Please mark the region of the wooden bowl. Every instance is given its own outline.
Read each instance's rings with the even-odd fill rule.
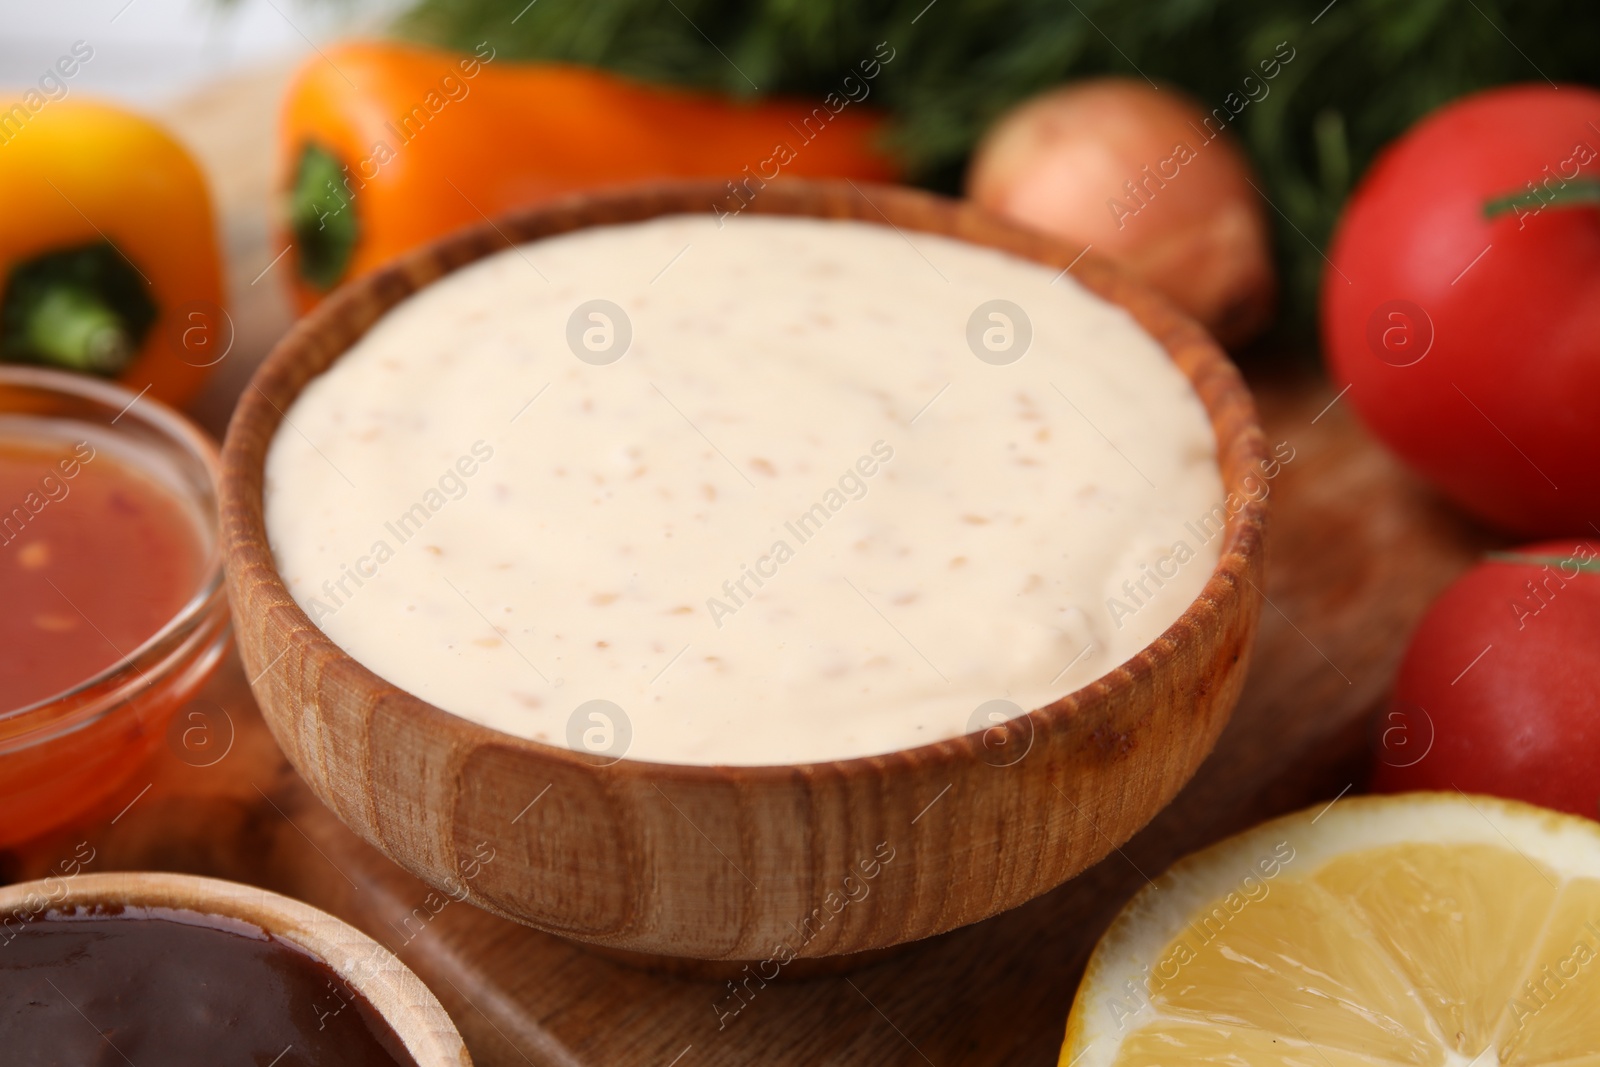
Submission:
[[[1235,368],[1202,329],[1150,290],[1090,256],[1071,267],[1081,284],[1130,312],[1192,381],[1213,423],[1225,489],[1243,503],[1227,522],[1218,565],[1198,598],[1160,638],[1112,673],[1012,723],[1010,748],[1027,756],[1000,768],[980,733],[881,756],[800,765],[723,767],[614,762],[504,734],[440,710],[374,675],[331,642],[296,604],[276,570],[263,522],[263,461],[270,442],[296,396],[394,305],[452,270],[518,243],[592,226],[710,210],[726,190],[699,182],[596,194],[518,213],[440,240],[346,287],[298,324],[262,365],[232,420],[224,451],[223,527],[237,639],[258,700],[284,752],[318,796],[360,835],[419,877],[493,912],[560,935],[632,952],[720,960],[775,961],[862,952],[938,934],[1015,907],[1084,870],[1145,825],[1177,793],[1212,747],[1239,693],[1259,613],[1265,510],[1242,486],[1267,458],[1251,399]],[[1064,269],[1081,253],[959,203],[904,188],[784,181],[767,185],[745,210],[758,214],[846,218],[947,235]]]
[[[341,920],[299,901],[263,889],[223,880],[171,873],[121,872],[60,876],[0,887],[0,921],[8,932],[49,908],[101,905],[180,909],[249,922],[323,962],[372,1005],[420,1067],[471,1067],[471,1060],[453,1023],[430,990],[386,948]]]

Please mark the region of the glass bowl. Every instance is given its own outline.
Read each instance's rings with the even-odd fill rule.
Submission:
[[[202,551],[197,584],[179,610],[156,633],[108,667],[49,698],[13,707],[10,695],[0,691],[0,847],[11,845],[72,822],[103,804],[161,744],[173,713],[191,698],[213,671],[231,640],[218,531],[219,460],[216,447],[202,431],[161,403],[97,379],[31,367],[0,366],[0,438],[48,441],[86,440],[169,491],[193,514]],[[139,567],[138,558],[129,558],[125,565]]]

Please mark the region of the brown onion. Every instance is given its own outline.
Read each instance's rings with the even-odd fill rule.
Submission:
[[[1148,282],[1205,325],[1224,345],[1236,345],[1259,333],[1271,318],[1277,295],[1267,222],[1250,164],[1221,123],[1234,117],[1224,108],[1213,116],[1181,92],[1129,79],[1107,78],[1074,83],[1037,96],[1003,116],[980,143],[967,176],[968,195],[982,206],[1021,223],[1093,249]]]

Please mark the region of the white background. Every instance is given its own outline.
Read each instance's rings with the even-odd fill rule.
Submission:
[[[238,0],[230,4],[207,0],[0,0],[0,97],[12,99],[31,85],[79,40],[88,42],[95,55],[71,81],[73,91],[113,98],[144,108],[158,107],[217,78],[249,67],[291,60],[344,35],[380,29],[388,15],[402,6],[401,0],[329,0],[308,3],[297,0]]]

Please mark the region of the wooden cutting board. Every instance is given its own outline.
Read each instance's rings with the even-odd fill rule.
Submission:
[[[76,860],[83,870],[160,869],[228,877],[294,895],[347,919],[396,951],[434,990],[457,1022],[478,1065],[573,1067],[923,1063],[940,1067],[1054,1063],[1078,975],[1100,931],[1125,899],[1181,855],[1248,824],[1358,788],[1372,757],[1370,726],[1412,627],[1427,604],[1491,539],[1450,511],[1369,440],[1328,386],[1311,375],[1285,377],[1247,368],[1271,446],[1284,441],[1294,455],[1271,484],[1272,528],[1266,605],[1249,681],[1231,724],[1197,777],[1148,828],[1079,878],[1014,911],[903,950],[847,973],[807,978],[788,973],[735,1001],[722,981],[646,971],[456,903],[405,873],[340,825],[292,772],[266,730],[236,659],[227,661],[202,696],[177,716],[166,747],[85,825],[0,854],[0,882],[45,876]],[[194,414],[218,432],[254,365],[288,324],[287,306],[271,275],[273,247],[265,209],[271,162],[266,128],[282,73],[270,71],[212,92],[174,112],[174,122],[212,169],[229,251],[238,345]]]
[[[393,949],[438,993],[480,1065],[601,1065],[870,1064],[996,1065],[1053,1063],[1078,973],[1099,932],[1126,898],[1183,853],[1265,817],[1357,789],[1370,758],[1369,726],[1413,623],[1431,598],[1489,542],[1434,499],[1364,435],[1325,385],[1311,380],[1276,382],[1255,382],[1270,442],[1288,442],[1295,455],[1271,484],[1272,536],[1266,608],[1249,681],[1230,725],[1198,776],[1150,826],[1092,870],[1028,905],[839,976],[781,978],[739,1001],[718,981],[648,972],[459,904],[412,878],[346,830],[304,787],[267,734],[236,659],[227,662],[204,694],[176,719],[167,747],[88,825],[0,855],[0,879],[39,877],[93,848],[86,870],[149,868],[231,877],[297,896],[345,918]]]

